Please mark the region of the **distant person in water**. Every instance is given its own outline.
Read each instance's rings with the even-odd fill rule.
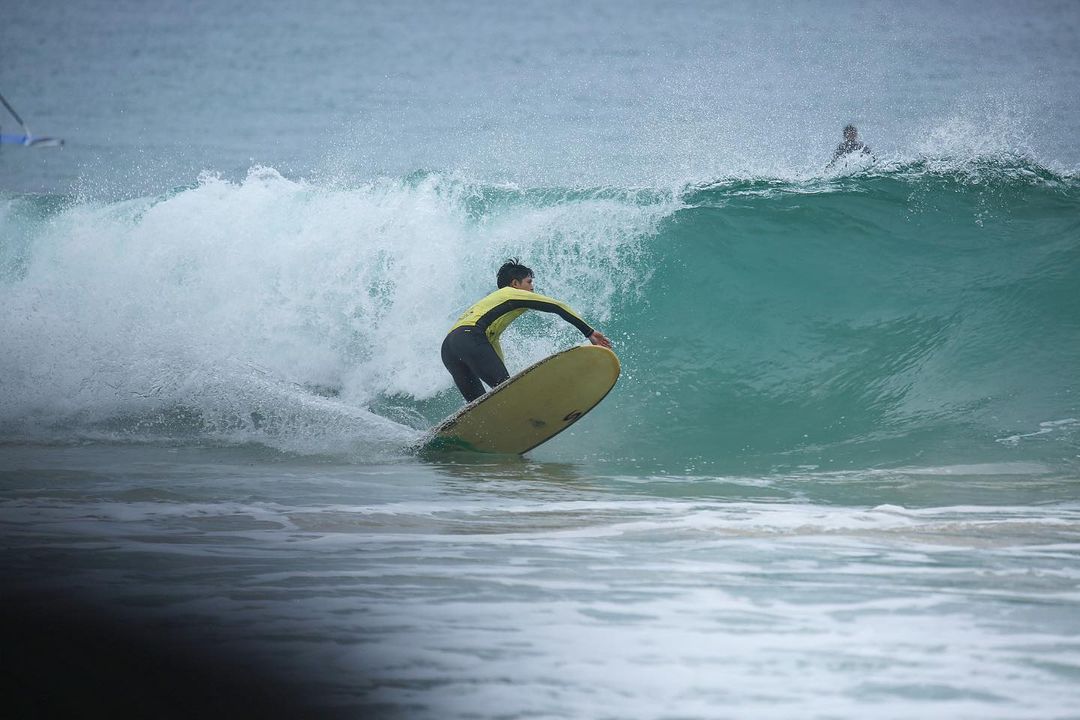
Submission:
[[[502,332],[527,309],[557,314],[578,329],[592,344],[610,348],[612,344],[604,335],[587,324],[566,304],[534,292],[534,272],[514,259],[502,264],[497,273],[497,290],[478,301],[462,314],[447,335],[442,345],[441,358],[466,401],[471,402],[485,393],[482,382],[493,388],[509,378],[499,338]]]
[[[844,140],[837,148],[832,159],[829,164],[830,167],[841,158],[852,154],[871,155],[871,149],[859,139],[857,128],[853,125],[848,124],[843,130],[843,134]]]

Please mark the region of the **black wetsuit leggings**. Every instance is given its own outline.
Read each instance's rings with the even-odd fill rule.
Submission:
[[[470,402],[485,393],[482,381],[493,388],[509,378],[508,371],[483,331],[473,326],[463,326],[454,329],[445,337],[441,350],[441,358],[466,401]]]

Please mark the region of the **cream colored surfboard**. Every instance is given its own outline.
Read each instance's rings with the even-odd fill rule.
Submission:
[[[599,403],[613,387],[620,373],[620,363],[612,351],[602,347],[588,345],[574,347],[537,362],[471,403],[433,429],[422,444],[424,450],[460,449],[491,453],[522,454],[547,441],[571,425]]]

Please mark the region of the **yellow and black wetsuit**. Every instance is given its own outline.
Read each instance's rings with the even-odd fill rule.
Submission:
[[[587,338],[595,331],[566,304],[534,292],[504,286],[483,298],[465,311],[451,329],[443,342],[441,356],[444,363],[468,403],[485,393],[481,381],[493,387],[509,378],[498,336],[527,309],[555,313],[579,329]]]

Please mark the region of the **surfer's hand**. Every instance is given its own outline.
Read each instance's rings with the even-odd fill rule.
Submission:
[[[594,331],[593,334],[588,337],[588,339],[592,344],[600,346],[611,349],[611,343],[600,331]]]

